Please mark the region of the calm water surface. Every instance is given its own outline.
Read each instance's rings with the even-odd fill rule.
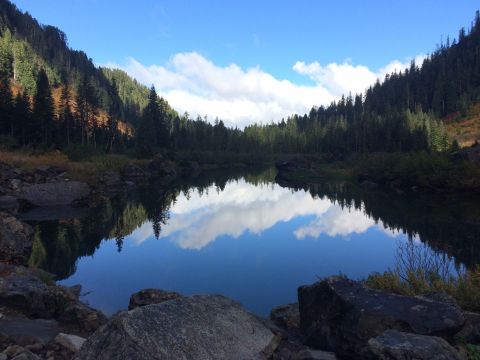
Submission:
[[[273,181],[272,170],[242,175],[213,175],[176,184],[166,191],[154,186],[137,190],[122,196],[92,213],[76,218],[74,214],[68,219],[31,222],[36,226],[36,238],[31,262],[58,275],[64,285],[82,284],[84,293],[83,300],[109,314],[127,308],[130,294],[144,288],[158,288],[177,291],[183,294],[218,293],[233,298],[257,314],[267,315],[273,306],[295,301],[297,286],[314,282],[319,277],[342,273],[356,279],[364,278],[373,271],[382,272],[393,266],[398,246],[410,240],[420,243],[428,243],[428,250],[453,256],[457,263],[470,264],[478,262],[479,219],[477,201],[458,200],[452,205],[451,199],[440,198],[434,201],[429,197],[389,195],[382,192],[363,192],[343,184],[324,184],[310,189],[294,189],[280,186]],[[469,213],[459,222],[459,212]]]

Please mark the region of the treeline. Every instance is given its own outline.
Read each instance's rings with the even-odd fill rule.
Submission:
[[[367,90],[365,94],[347,95],[327,106],[314,107],[308,114],[292,116],[278,123],[251,125],[242,130],[225,127],[223,121],[217,119],[212,123],[201,117],[192,120],[187,113],[180,115],[170,107],[167,101],[157,95],[154,88],[148,89],[119,69],[96,68],[86,54],[69,48],[65,34],[55,27],[41,25],[27,13],[23,13],[7,0],[0,0],[0,129],[1,143],[16,147],[24,146],[63,149],[75,146],[97,149],[108,152],[126,152],[144,157],[163,151],[254,153],[258,154],[323,152],[341,157],[346,154],[384,151],[401,152],[424,150],[442,152],[457,144],[450,143],[442,118],[449,114],[465,113],[470,106],[480,100],[480,16],[478,12],[469,32],[462,28],[457,39],[440,45],[420,66],[412,62],[409,68],[401,72],[388,75],[382,83],[378,82]]]
[[[446,151],[450,145],[442,118],[448,115],[463,114],[475,103],[480,102],[480,15],[478,11],[470,30],[460,29],[458,41],[447,39],[446,44],[442,44],[419,66],[413,60],[409,68],[399,73],[388,74],[382,84],[378,81],[363,94],[345,96],[328,106],[313,107],[309,114],[292,116],[278,124],[254,125],[246,128],[245,133],[259,143],[259,147],[275,152],[327,152],[342,154],[355,152],[398,151]]]

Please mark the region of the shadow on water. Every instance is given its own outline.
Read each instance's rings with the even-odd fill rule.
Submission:
[[[56,275],[59,280],[67,278],[75,273],[77,260],[82,257],[94,255],[103,240],[115,241],[119,252],[122,251],[124,239],[146,222],[151,222],[155,237],[159,237],[163,227],[169,220],[169,211],[181,193],[188,199],[190,191],[195,191],[201,194],[213,185],[218,193],[222,192],[228,182],[243,179],[248,183],[256,186],[274,183],[275,169],[264,169],[229,171],[212,171],[195,178],[182,178],[167,188],[154,186],[140,187],[109,200],[100,207],[90,211],[81,218],[73,218],[45,221],[30,221],[36,231],[30,265],[40,267]],[[381,191],[368,191],[351,184],[339,183],[323,183],[305,189],[315,198],[326,198],[344,208],[361,210],[369,217],[391,229],[405,233],[426,243],[435,250],[453,256],[457,262],[464,264],[468,267],[480,262],[480,212],[479,199],[464,196],[421,194],[394,194]],[[292,192],[299,190],[292,188]]]

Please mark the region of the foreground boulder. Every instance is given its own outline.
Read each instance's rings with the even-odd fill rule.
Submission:
[[[181,295],[175,292],[166,291],[159,289],[145,289],[131,295],[128,308],[130,310],[140,307],[148,305],[157,304],[174,299],[181,297]]]
[[[161,359],[194,359],[198,360],[209,359],[264,359],[269,357],[278,345],[278,339],[266,325],[256,317],[245,310],[237,303],[222,296],[205,296],[184,297],[157,304],[141,307],[131,311],[119,314],[88,338],[74,359],[80,360]]]
[[[381,335],[372,339],[368,342],[368,346],[371,358],[381,360],[403,360],[407,359],[424,360],[466,360],[463,356],[443,339],[438,337],[420,335],[396,331],[397,330],[387,330]]]
[[[79,292],[77,287],[71,288],[56,285],[50,279],[48,274],[42,271],[23,267],[0,264],[0,307],[20,312],[28,317],[48,319],[57,319],[60,323],[71,326],[79,332],[87,334],[94,331],[106,322],[106,317],[100,312],[82,303],[78,298]]]
[[[404,296],[389,294],[367,288],[360,283],[343,278],[330,278],[309,286],[300,287],[298,291],[301,331],[305,335],[307,344],[317,348],[335,351],[337,355],[355,358],[354,355],[361,353],[370,339],[382,334],[386,330],[391,329],[424,335],[433,335],[448,338],[452,336],[461,329],[465,321],[462,311],[455,303],[439,301],[426,298]]]
[[[0,262],[3,262],[17,264],[25,264],[30,254],[32,246],[32,238],[33,230],[29,225],[17,220],[16,218],[4,212],[0,212]]]
[[[54,318],[56,301],[54,292],[50,291],[49,287],[45,281],[48,279],[48,274],[38,271],[19,266],[13,266],[0,264],[0,306],[18,310],[28,316],[42,318]]]
[[[85,198],[90,194],[90,188],[86,183],[77,181],[71,181],[69,182],[62,181],[58,182],[53,182],[41,184],[35,184],[24,187],[21,198],[36,206],[45,206],[68,205]]]

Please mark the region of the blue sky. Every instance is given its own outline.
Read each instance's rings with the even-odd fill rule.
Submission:
[[[455,37],[462,26],[468,27],[480,5],[471,0],[441,1],[428,0],[418,1],[317,1],[309,0],[287,1],[230,1],[212,0],[208,1],[106,0],[13,0],[19,8],[29,12],[41,22],[56,26],[66,33],[71,47],[83,50],[97,63],[121,67],[146,84],[154,83],[158,89],[178,110],[225,118],[231,124],[242,126],[255,120],[267,122],[294,112],[308,111],[309,107],[329,102],[343,92],[363,90],[373,79],[373,75],[383,77],[385,71],[399,68],[411,59],[431,52],[442,38]],[[297,94],[295,99],[286,99],[288,92]]]

